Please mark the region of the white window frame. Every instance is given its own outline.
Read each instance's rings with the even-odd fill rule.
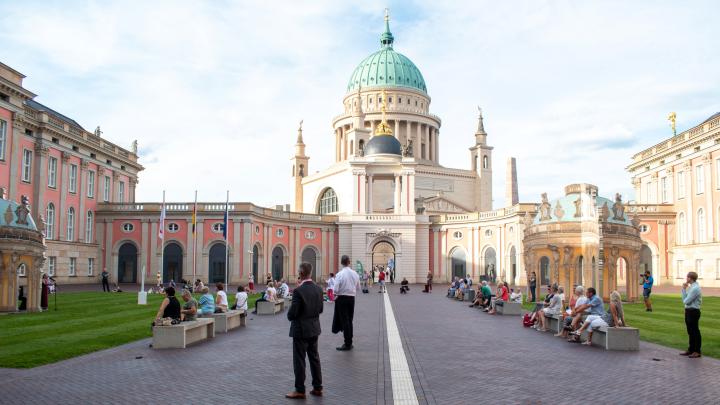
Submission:
[[[676,260],[676,278],[679,279],[680,279],[684,278],[682,272],[683,274],[683,267],[684,261],[682,260]]]
[[[95,171],[88,171],[88,178],[87,197],[90,198],[94,198],[95,180]]]
[[[92,211],[88,210],[86,214],[85,235],[85,242],[88,243],[93,243],[93,233],[94,215]]]
[[[21,177],[23,182],[31,183],[32,167],[32,151],[27,149],[23,149],[22,168],[22,173]]]
[[[74,239],[75,233],[74,235],[75,226],[74,221],[75,223],[75,212],[74,207],[69,207],[68,210],[67,219],[66,236],[66,240],[69,241],[73,241]]]
[[[122,226],[122,230],[127,233],[131,232],[134,230],[134,226],[133,224],[128,222],[129,223],[123,223]]]
[[[69,178],[68,191],[72,193],[76,193],[77,187],[77,180],[78,166],[74,164],[71,164],[69,168]]]
[[[118,201],[122,203],[123,201],[124,203],[125,195],[125,183],[121,181],[119,182],[118,191]]]
[[[705,186],[703,185],[705,184],[704,179],[704,169],[703,165],[699,165],[695,167],[695,180],[696,194],[703,194]]]
[[[680,245],[683,245],[687,243],[687,224],[686,217],[684,213],[685,212],[682,212],[678,214],[678,241]]]
[[[95,258],[88,258],[88,265],[87,276],[93,276],[94,270],[94,264]]]
[[[104,184],[104,190],[103,199],[105,202],[109,202],[110,198],[110,176],[104,176],[105,179]]]
[[[52,277],[55,275],[56,267],[56,257],[54,256],[49,256],[48,259],[48,276]]]
[[[175,233],[179,231],[179,226],[177,223],[173,222],[172,222],[168,224],[167,227],[168,232],[173,233]]]
[[[27,267],[25,263],[22,263],[18,266],[17,271],[17,276],[21,277],[25,277],[26,275],[26,271]]]
[[[704,208],[700,207],[696,213],[697,223],[697,243],[705,243],[707,236],[706,218]]]
[[[661,180],[661,195],[662,203],[666,203],[669,201],[668,196],[667,177],[662,177]]]
[[[0,160],[5,160],[6,151],[5,153],[5,151],[7,143],[7,122],[3,120],[0,120]]]
[[[57,162],[58,162],[57,158],[50,156],[48,160],[48,187],[56,188],[57,182]]]
[[[695,262],[695,272],[697,273],[698,277],[698,279],[702,279],[703,277],[703,259],[696,259]]]
[[[70,257],[69,260],[68,275],[72,277],[76,276],[77,258],[73,257]]]
[[[685,197],[685,184],[684,171],[679,171],[677,177],[677,179],[678,199],[681,199]]]
[[[46,208],[46,221],[45,238],[50,240],[54,239],[55,229],[56,209],[54,203],[50,202]]]

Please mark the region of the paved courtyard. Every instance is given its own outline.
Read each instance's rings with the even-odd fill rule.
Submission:
[[[590,401],[594,403],[716,403],[720,395],[718,380],[720,361],[708,358],[693,360],[678,356],[677,351],[643,342],[639,353],[609,352],[568,343],[549,334],[523,328],[518,317],[490,316],[444,297],[439,287],[434,294],[421,294],[419,286],[413,286],[409,296],[400,295],[394,285],[387,300],[375,291],[358,297],[355,322],[355,351],[338,353],[334,348],[341,343],[341,336],[329,333],[334,304],[326,304],[322,320],[324,333],[320,339],[325,395],[322,399],[309,397],[305,403],[352,404],[412,403],[416,397],[419,404],[512,403],[574,403]],[[149,339],[30,370],[0,369],[0,403],[34,404],[105,403],[119,404],[157,403],[161,402],[275,404],[294,403],[282,397],[293,387],[289,326],[284,313],[276,316],[249,316],[247,328],[219,335],[212,341],[182,350],[153,350],[148,348]],[[403,382],[399,370],[408,369],[414,391],[411,400],[397,393]],[[385,302],[391,302],[396,326],[386,324],[392,320]],[[404,357],[397,356],[401,341]],[[393,399],[393,383],[398,397]]]

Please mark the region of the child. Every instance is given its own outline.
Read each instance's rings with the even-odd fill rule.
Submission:
[[[328,299],[329,303],[334,301],[334,288],[335,282],[334,273],[330,273],[329,275],[329,279],[327,281],[327,291]]]

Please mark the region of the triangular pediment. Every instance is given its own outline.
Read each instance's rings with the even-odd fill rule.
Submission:
[[[419,208],[421,206],[425,208],[425,213],[435,214],[456,213],[465,213],[473,211],[443,196],[436,196],[434,197],[426,198],[416,204]]]

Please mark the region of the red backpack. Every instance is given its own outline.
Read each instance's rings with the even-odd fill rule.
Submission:
[[[522,320],[523,326],[526,327],[531,327],[533,326],[535,322],[531,319],[532,317],[530,313],[526,313],[523,317]]]

